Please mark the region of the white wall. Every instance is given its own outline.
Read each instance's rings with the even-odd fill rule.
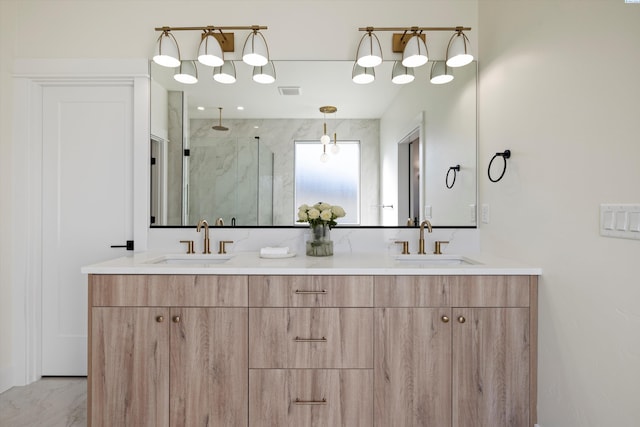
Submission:
[[[479,1],[480,47],[480,203],[490,204],[490,224],[480,224],[482,250],[527,261],[544,269],[540,286],[538,423],[543,427],[632,427],[640,424],[640,241],[599,237],[599,203],[640,203],[640,120],[638,110],[640,95],[640,4],[625,5],[623,0],[503,1]],[[506,148],[513,151],[505,177],[499,183],[491,184],[485,174],[491,155]]]

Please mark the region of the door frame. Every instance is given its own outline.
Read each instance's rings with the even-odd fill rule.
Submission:
[[[11,269],[12,315],[12,357],[13,385],[20,386],[36,381],[41,377],[42,353],[42,222],[43,214],[42,195],[42,168],[43,88],[49,86],[73,86],[111,84],[119,84],[133,87],[133,234],[136,252],[147,250],[149,208],[149,174],[150,92],[149,67],[147,58],[133,59],[20,59],[14,60],[13,86],[13,127],[12,150],[13,183],[12,200],[13,232],[11,237],[12,251]]]

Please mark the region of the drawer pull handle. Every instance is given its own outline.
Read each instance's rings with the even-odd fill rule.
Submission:
[[[327,341],[326,337],[318,338],[301,338],[297,336],[296,336],[294,340],[296,342],[327,342]]]
[[[296,398],[294,402],[294,404],[299,405],[326,405],[327,403],[326,397],[321,400],[302,400],[298,398]]]
[[[302,290],[296,289],[294,293],[297,294],[327,294],[328,292],[328,291],[324,289],[322,290]]]

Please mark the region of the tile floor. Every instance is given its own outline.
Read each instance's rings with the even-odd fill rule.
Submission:
[[[14,387],[0,395],[0,427],[86,427],[86,389],[87,385],[85,377],[46,377],[25,387]]]

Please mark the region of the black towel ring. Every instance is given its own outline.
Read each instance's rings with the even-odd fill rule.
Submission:
[[[506,171],[507,163],[507,159],[509,159],[511,154],[510,150],[505,150],[504,152],[500,153],[496,153],[492,158],[489,164],[488,169],[488,176],[491,182],[496,182],[500,181],[503,177]],[[503,169],[500,175],[497,179],[493,179],[491,175],[491,168],[493,161],[498,157],[502,157],[504,162]]]
[[[455,165],[457,166],[451,166],[448,171],[446,175],[445,183],[447,188],[450,189],[454,186],[458,170],[459,172],[460,170],[460,165]],[[450,185],[449,184],[449,177],[452,170],[453,172],[453,179]]]

